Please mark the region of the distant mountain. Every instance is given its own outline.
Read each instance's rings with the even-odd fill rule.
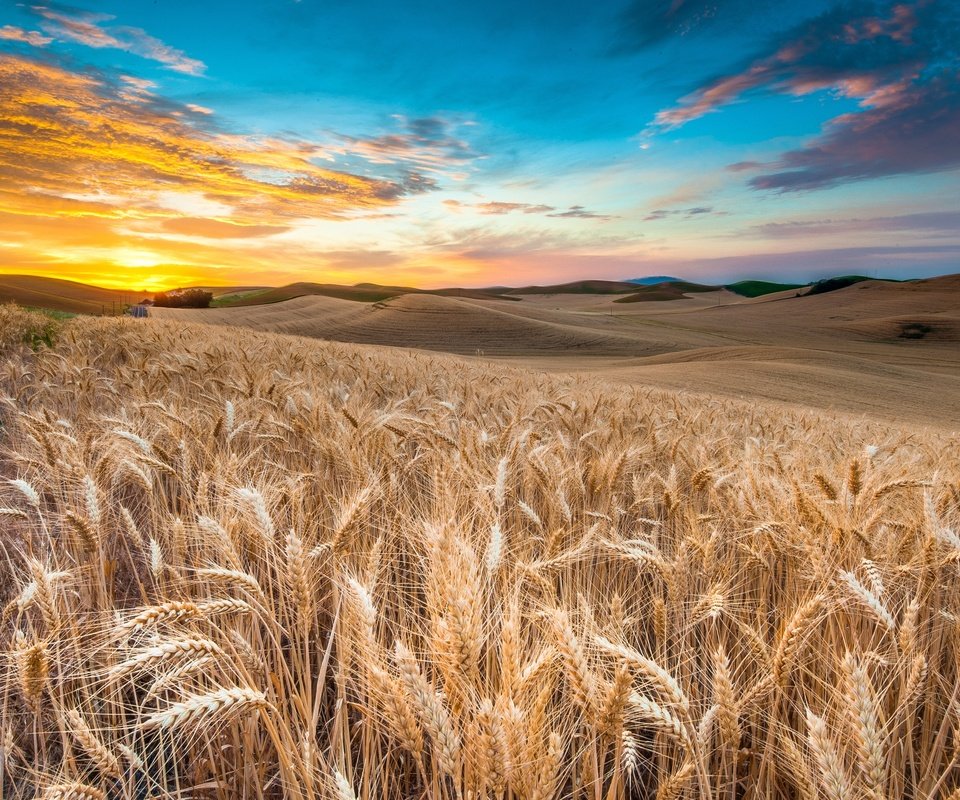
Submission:
[[[648,276],[639,278],[627,279],[625,282],[633,284],[648,286],[669,282],[678,282],[683,280],[679,278],[670,276]]]

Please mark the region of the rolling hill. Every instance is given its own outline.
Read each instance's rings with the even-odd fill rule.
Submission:
[[[591,280],[581,280],[562,284],[548,285],[536,285],[507,289],[503,293],[509,295],[525,295],[534,294],[538,295],[561,294],[615,294],[635,292],[637,288],[636,284],[625,281]]]
[[[97,314],[111,313],[113,306],[122,307],[123,302],[134,302],[142,297],[133,293],[101,288],[71,281],[39,276],[11,275],[0,275],[0,302],[14,302],[20,305],[72,313]]]
[[[153,293],[135,290],[126,291],[110,289],[73,281],[42,276],[0,274],[0,303],[13,302],[23,306],[69,313],[96,315],[112,315],[121,314],[125,307],[153,297]],[[237,286],[233,287],[197,287],[211,292],[215,298],[227,294],[245,293],[259,290],[264,287]]]
[[[722,287],[712,286],[677,280],[647,285],[631,294],[613,301],[617,303],[654,302],[679,300],[685,298],[688,294],[712,292],[717,291]]]
[[[401,295],[374,303],[361,303],[309,294],[277,303],[202,310],[156,309],[151,313],[158,318],[219,324],[347,342],[397,346],[456,353],[513,356],[532,354],[635,355],[646,351],[635,337],[587,327],[562,314],[540,311],[531,315],[513,311],[514,305],[505,301],[487,302],[421,293]]]
[[[792,290],[798,290],[804,288],[805,284],[782,283],[760,280],[743,280],[725,286],[725,288],[732,292],[745,297],[752,298],[760,297],[765,295]]]
[[[433,290],[426,290],[409,287],[363,283],[352,286],[299,282],[280,287],[246,293],[227,303],[232,306],[250,306],[276,303],[307,296],[319,296],[366,303],[380,302],[398,296],[410,294],[425,294],[445,296],[485,298],[501,296],[498,289],[475,289],[445,288]]]
[[[275,303],[205,310],[157,309],[153,314],[161,318],[235,326],[338,341],[442,351],[502,360],[549,372],[590,374],[612,381],[771,401],[892,418],[906,414],[916,420],[949,426],[960,417],[960,275],[910,282],[861,281],[829,293],[798,296],[794,289],[752,298],[694,285],[700,291],[688,294],[690,284],[645,287],[627,294],[579,294],[569,291],[523,294],[521,303],[495,297],[447,297],[424,293],[410,293],[367,303],[313,295]],[[634,294],[654,295],[666,291],[674,302],[619,302]]]

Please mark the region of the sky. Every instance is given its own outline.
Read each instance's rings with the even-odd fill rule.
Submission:
[[[585,278],[621,279],[663,274],[710,282],[755,278],[796,281],[849,273],[906,279],[960,271],[960,0],[618,0],[487,0],[476,4],[425,0],[201,0],[89,0],[78,5],[0,2],[0,272],[67,278],[116,288],[153,290],[189,285],[279,285],[297,281],[400,284],[424,287],[546,284]]]

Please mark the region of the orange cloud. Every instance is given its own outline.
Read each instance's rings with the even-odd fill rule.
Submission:
[[[141,83],[135,99],[99,75],[73,73],[51,64],[14,56],[0,56],[0,82],[5,89],[0,98],[0,175],[5,195],[52,194],[65,197],[89,190],[128,198],[130,205],[146,212],[156,209],[151,190],[200,193],[262,218],[314,215],[331,216],[352,209],[380,206],[393,200],[403,191],[397,184],[318,167],[310,160],[317,152],[302,144],[209,132],[188,111],[148,93],[148,86]]]
[[[38,47],[43,47],[53,41],[53,38],[45,35],[38,31],[29,31],[19,27],[10,25],[6,25],[0,28],[0,40],[19,42]]]
[[[0,252],[0,268],[9,271],[17,264],[73,271],[72,265],[95,265],[101,283],[115,282],[124,269],[162,265],[171,281],[207,274],[237,260],[217,245],[217,240],[255,240],[286,231],[295,220],[344,218],[394,205],[404,195],[420,190],[410,178],[398,183],[316,165],[327,154],[315,143],[224,133],[207,109],[174,104],[155,94],[151,82],[125,77],[115,81],[99,72],[72,72],[52,62],[0,54],[0,240],[7,244]],[[197,246],[196,238],[212,247]]]

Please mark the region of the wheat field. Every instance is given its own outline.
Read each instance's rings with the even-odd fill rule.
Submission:
[[[75,320],[37,336],[38,319],[7,308],[0,310],[2,455],[0,565],[0,774],[4,798],[237,798],[609,800],[620,798],[840,800],[960,797],[960,592],[960,441],[955,434],[730,400],[468,363],[455,358],[160,321]]]
[[[953,428],[960,417],[960,274],[907,283],[863,281],[838,291],[798,297],[781,293],[749,299],[725,291],[699,292],[672,302],[619,303],[623,294],[522,294],[520,300],[404,294],[377,303],[304,295],[285,301],[207,309],[152,309],[151,315],[164,320],[195,322],[359,344],[400,346],[496,360],[557,373],[590,373],[606,381],[710,393],[826,409]],[[929,331],[920,339],[903,338],[902,327],[920,325]]]

